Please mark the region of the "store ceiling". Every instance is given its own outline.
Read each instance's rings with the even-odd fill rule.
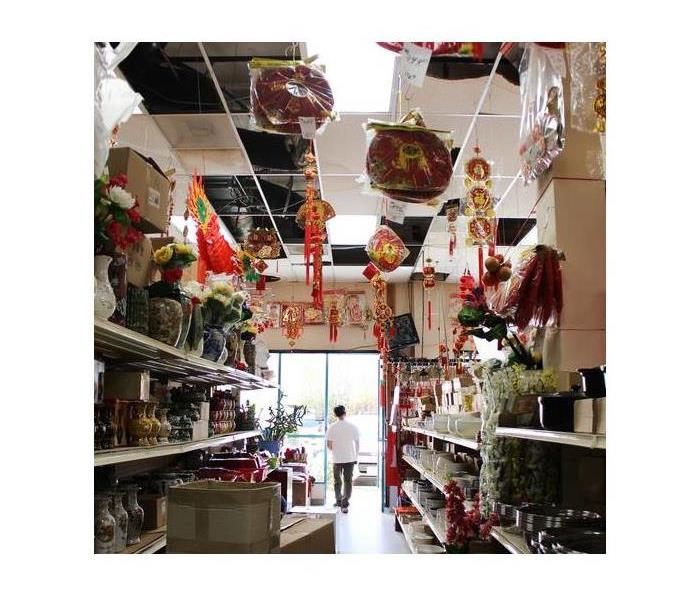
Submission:
[[[207,193],[226,227],[239,242],[251,226],[276,226],[283,240],[283,257],[270,267],[270,273],[292,281],[303,281],[303,232],[293,220],[303,198],[304,181],[300,174],[300,162],[306,143],[302,138],[252,131],[249,115],[249,83],[247,62],[252,56],[283,57],[289,54],[292,42],[258,43],[207,43],[203,44],[239,135],[235,135],[197,43],[140,43],[121,65],[122,76],[144,97],[143,115],[134,115],[127,125],[142,135],[140,150],[150,151],[146,125],[155,126],[170,148],[170,164],[178,168],[178,203],[174,214],[182,214],[187,179],[194,169],[204,175]],[[441,59],[433,62],[429,71],[440,76],[470,78],[450,79],[426,78],[422,88],[412,88],[400,107],[393,102],[392,85],[397,72],[387,71],[384,101],[377,112],[344,112],[316,138],[322,196],[333,205],[337,215],[329,224],[325,277],[330,284],[365,280],[361,273],[368,260],[363,246],[382,217],[382,198],[365,194],[361,180],[366,146],[363,124],[369,119],[393,120],[400,111],[419,106],[429,127],[454,131],[454,161],[467,134],[498,48],[498,43],[487,45],[485,64]],[[494,78],[468,142],[465,158],[477,140],[484,156],[493,162],[494,196],[505,196],[498,206],[499,244],[516,245],[533,228],[534,220],[526,220],[535,199],[534,189],[514,180],[518,172],[518,144],[520,104],[516,68],[504,58]],[[459,250],[450,258],[447,251],[447,223],[442,211],[426,206],[408,204],[404,224],[389,223],[411,250],[403,265],[387,279],[392,282],[407,281],[414,270],[420,270],[423,257],[433,258],[439,272],[449,273],[447,282],[455,282],[467,265],[476,268],[476,250],[464,247],[465,222],[459,222]],[[333,72],[333,62],[325,62],[331,86],[347,99],[359,84],[356,78]],[[457,173],[442,199],[459,198],[463,191],[462,177]],[[298,55],[306,56],[306,43],[297,46]],[[369,51],[386,60],[373,46]]]

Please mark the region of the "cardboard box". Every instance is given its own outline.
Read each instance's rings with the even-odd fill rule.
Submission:
[[[272,482],[248,483],[202,480],[168,488],[167,553],[280,553],[280,484]]]
[[[209,421],[201,419],[193,423],[192,430],[192,441],[198,441],[203,440],[208,438]]]
[[[282,528],[280,540],[280,550],[282,554],[335,554],[335,514],[329,515],[314,514],[301,517],[287,514],[282,520]]]
[[[106,371],[104,375],[104,399],[111,399],[134,400],[149,401],[149,396],[150,378],[149,371]]]
[[[293,480],[292,486],[293,490],[292,503],[295,506],[304,506],[308,505],[309,501],[308,488],[308,480]]]
[[[601,435],[606,435],[606,398],[599,398],[594,400],[594,408],[596,416],[596,420],[595,433]]]
[[[581,433],[594,433],[596,426],[594,406],[594,399],[590,398],[586,398],[574,401],[574,432]]]
[[[151,238],[145,236],[144,238],[133,245],[127,252],[127,282],[133,285],[141,288],[146,287],[150,284],[151,280],[152,248]]]
[[[111,177],[125,172],[127,179],[126,189],[138,200],[138,209],[142,218],[138,226],[145,233],[163,233],[167,231],[170,203],[170,180],[154,161],[127,147],[119,147],[110,149],[107,165]]]
[[[142,494],[139,498],[139,503],[144,511],[143,530],[157,529],[166,525],[167,521],[167,497],[155,494]]]

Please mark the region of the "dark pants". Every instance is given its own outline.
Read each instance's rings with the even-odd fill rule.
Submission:
[[[349,463],[334,463],[333,467],[334,483],[334,489],[336,501],[337,504],[342,507],[347,507],[351,496],[353,472],[355,463],[351,462]],[[343,492],[341,496],[341,486],[343,488]]]

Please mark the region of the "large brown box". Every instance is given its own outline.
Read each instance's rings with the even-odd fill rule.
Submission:
[[[309,495],[307,494],[308,488],[308,482],[299,480],[293,480],[292,486],[293,490],[292,501],[292,505],[297,506],[304,506],[308,505],[309,501]]]
[[[149,401],[150,371],[113,371],[107,370],[104,375],[104,399],[111,399],[134,400]]]
[[[293,515],[285,516],[282,520],[282,528],[280,544],[280,550],[282,554],[335,554],[335,515],[317,515],[308,515],[303,518]],[[290,523],[295,523],[288,527],[283,528]]]
[[[170,181],[154,161],[127,147],[119,147],[110,149],[107,165],[111,177],[123,173],[127,176],[126,190],[130,192],[138,201],[138,209],[142,218],[138,226],[144,233],[162,233],[167,231],[170,203]]]
[[[144,531],[155,529],[165,526],[167,522],[167,497],[162,495],[152,494],[142,494],[139,498],[139,502],[144,511],[144,518],[143,527]]]
[[[168,488],[167,553],[280,553],[280,484],[275,482],[249,483],[202,480]]]

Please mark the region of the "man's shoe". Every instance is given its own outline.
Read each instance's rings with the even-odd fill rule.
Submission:
[[[349,507],[345,506],[341,508],[341,512],[344,513],[348,513],[348,508]]]

